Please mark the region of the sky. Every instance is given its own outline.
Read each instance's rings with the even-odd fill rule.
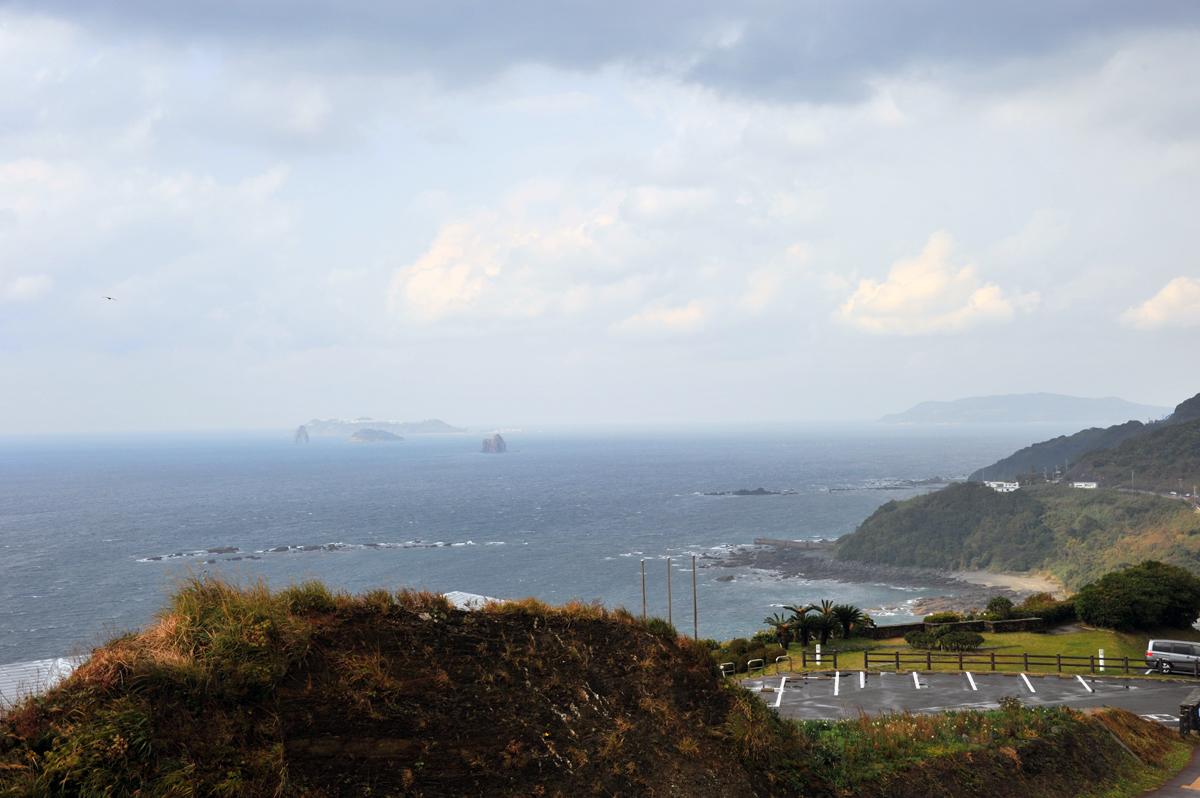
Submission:
[[[209,2],[0,0],[0,434],[286,428],[313,417],[442,418],[457,424],[764,422],[871,419],[925,400],[1039,390],[1171,406],[1200,390],[1194,367],[1200,335],[1200,80],[1200,6],[1192,2],[654,2],[213,0]]]

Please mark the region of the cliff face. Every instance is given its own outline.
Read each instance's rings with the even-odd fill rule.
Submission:
[[[507,451],[507,445],[503,437],[498,432],[484,439],[482,443],[481,450],[482,453],[503,453]]]

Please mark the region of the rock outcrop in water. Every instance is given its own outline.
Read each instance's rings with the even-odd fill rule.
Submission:
[[[497,433],[484,439],[482,443],[481,450],[482,453],[503,453],[507,451],[507,445],[501,434]]]
[[[309,434],[306,426],[302,425],[297,428],[294,434],[294,442],[298,444],[302,443],[309,444]]]

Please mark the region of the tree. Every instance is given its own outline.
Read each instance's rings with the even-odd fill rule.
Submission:
[[[1075,598],[1075,606],[1079,619],[1092,625],[1130,631],[1137,630],[1147,631],[1160,627],[1188,629],[1200,615],[1200,579],[1184,569],[1155,561],[1147,561],[1108,574],[1081,588]]]
[[[791,638],[791,618],[777,612],[763,619],[763,623],[771,627],[775,630],[776,638],[780,645],[786,650]]]
[[[857,607],[849,604],[839,604],[832,607],[831,614],[840,628],[843,638],[849,638],[853,628],[861,628],[873,623],[870,618]]]
[[[986,607],[987,612],[991,614],[995,620],[1005,620],[1010,618],[1014,609],[1014,605],[1012,601],[1006,597],[1002,596],[995,596],[988,601]]]
[[[813,619],[810,614],[815,608],[811,605],[795,605],[783,607],[792,613],[791,626],[797,636],[802,647],[806,648],[809,644],[814,630]]]

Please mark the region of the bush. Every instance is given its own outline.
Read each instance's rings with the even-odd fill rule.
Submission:
[[[919,649],[949,651],[972,651],[978,649],[984,641],[983,637],[977,633],[965,630],[948,627],[944,627],[928,631],[911,632],[905,635],[905,641],[910,647]]]
[[[950,623],[959,622],[963,620],[962,616],[954,612],[937,612],[924,617],[923,622],[933,624]]]
[[[674,626],[662,618],[654,617],[648,617],[645,622],[646,628],[652,633],[668,640],[674,640],[680,636]]]
[[[1028,597],[1017,608],[1017,612],[1028,617],[1042,618],[1047,626],[1058,626],[1077,620],[1074,597],[1063,600],[1057,600],[1047,593],[1038,593]]]
[[[1079,618],[1092,625],[1128,631],[1149,630],[1160,627],[1189,628],[1200,615],[1200,579],[1184,569],[1155,561],[1146,562],[1110,573],[1095,582],[1085,585],[1075,597],[1075,608]]]
[[[1013,617],[1014,604],[1011,600],[1003,596],[995,596],[987,602],[986,608],[987,612],[993,620],[1007,620]]]

